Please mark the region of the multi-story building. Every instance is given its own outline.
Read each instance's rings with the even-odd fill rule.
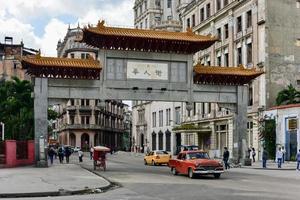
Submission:
[[[181,12],[183,26],[183,30],[190,27],[195,33],[205,35],[210,34],[219,38],[219,41],[209,48],[196,54],[194,58],[195,63],[211,66],[237,66],[242,65],[247,68],[257,68],[266,72],[249,85],[248,114],[248,145],[260,150],[261,147],[259,139],[259,115],[261,111],[274,105],[277,94],[283,88],[290,83],[298,87],[300,82],[298,70],[300,61],[299,55],[300,53],[299,49],[300,43],[299,37],[300,31],[300,23],[297,19],[300,14],[300,0],[285,1],[277,0],[270,1],[264,0],[201,0],[197,1],[191,1]],[[183,117],[185,123],[192,123],[210,129],[207,133],[207,138],[203,133],[194,134],[195,144],[201,144],[199,137],[203,137],[208,149],[218,152],[222,152],[223,147],[228,146],[230,151],[233,147],[232,140],[232,132],[233,124],[231,112],[215,104],[201,103],[197,103],[194,108],[193,112],[189,114],[186,112]],[[283,144],[288,148],[289,134],[287,134]]]
[[[132,122],[133,127],[132,134],[132,146],[133,150],[143,152],[147,150],[165,150],[175,154],[176,150],[176,146],[180,146],[180,140],[176,139],[172,131],[173,127],[180,123],[180,113],[182,113],[182,103],[174,102],[154,102],[137,101],[133,103]],[[180,20],[179,14],[176,10],[180,2],[172,0],[136,0],[134,7],[134,24],[136,28],[143,29],[168,30],[171,31],[181,31],[182,27]]]
[[[121,101],[109,100],[102,101],[93,99],[70,99],[65,103],[57,106],[60,116],[57,122],[56,130],[58,134],[59,143],[62,144],[81,147],[85,150],[88,150],[90,146],[103,145],[113,148],[122,148],[123,143],[124,123],[124,109],[125,105]],[[94,48],[83,43],[76,42],[77,35],[83,30],[79,27],[73,29],[69,28],[63,41],[58,41],[57,49],[58,57],[62,57],[82,59],[97,59],[98,55],[98,49]]]
[[[143,29],[151,29],[177,31],[181,31],[181,25],[178,13],[176,10],[179,2],[178,1],[170,0],[136,0],[134,6],[134,25],[136,28]]]
[[[19,44],[14,44],[13,42],[13,38],[11,37],[5,37],[4,43],[0,43],[0,80],[7,80],[11,79],[11,77],[15,76],[22,80],[30,80],[30,76],[26,74],[24,70],[22,70],[21,64],[18,58],[22,57],[23,56],[36,54],[38,51],[33,49],[24,47],[23,41]]]

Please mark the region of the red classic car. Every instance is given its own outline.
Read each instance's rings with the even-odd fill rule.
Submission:
[[[197,175],[207,175],[211,174],[212,175],[216,178],[220,178],[221,173],[223,173],[224,169],[222,163],[216,160],[210,159],[207,153],[207,152],[198,150],[200,151],[184,151],[178,154],[177,159],[170,159],[169,162],[169,167],[171,168],[171,172],[175,175],[179,174],[178,173],[187,175],[191,178],[194,178],[196,174]]]

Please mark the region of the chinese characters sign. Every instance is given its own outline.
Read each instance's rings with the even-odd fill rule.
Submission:
[[[166,63],[160,63],[144,62],[132,61],[128,61],[127,64],[127,78],[130,79],[141,79],[160,80],[168,80],[168,64]]]

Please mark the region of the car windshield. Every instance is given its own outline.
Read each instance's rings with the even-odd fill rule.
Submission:
[[[156,154],[168,154],[168,152],[164,151],[156,151]]]
[[[194,159],[208,159],[209,157],[207,153],[205,152],[192,152],[187,154],[187,159],[191,160]]]

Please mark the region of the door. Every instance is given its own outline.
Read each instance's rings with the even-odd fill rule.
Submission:
[[[294,132],[290,132],[290,146],[289,144],[290,152],[290,160],[291,158],[295,158],[295,157],[297,153],[297,133],[295,130]]]

